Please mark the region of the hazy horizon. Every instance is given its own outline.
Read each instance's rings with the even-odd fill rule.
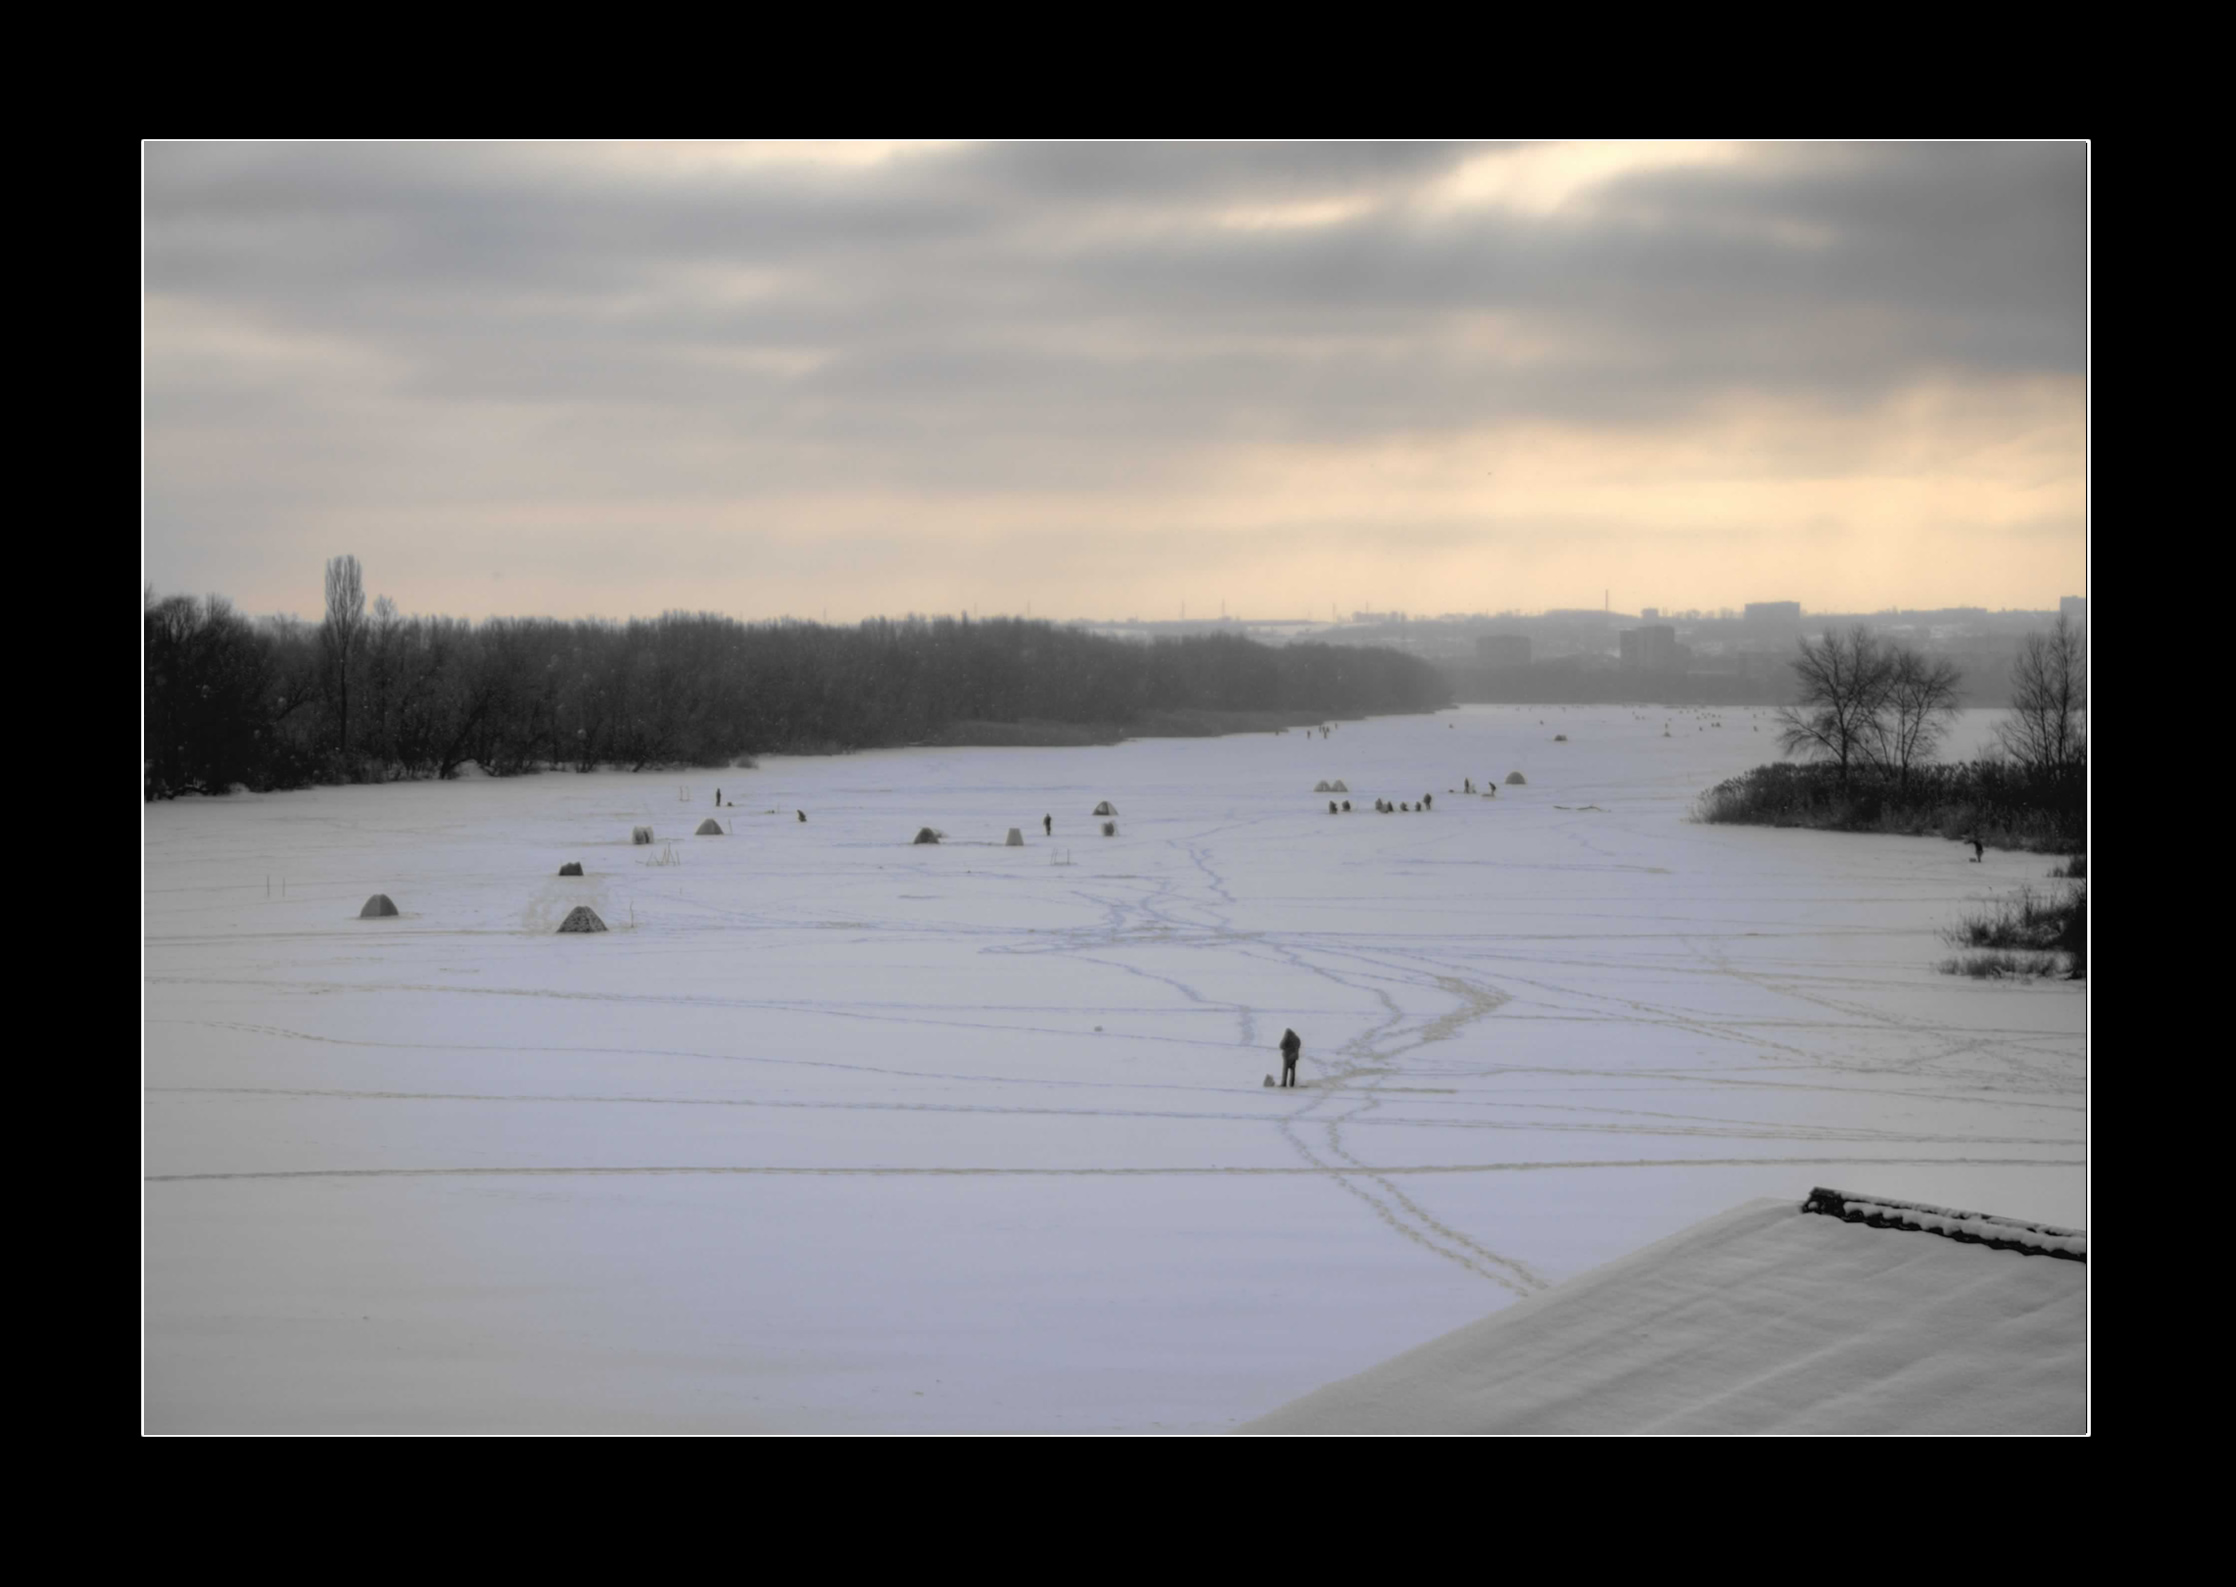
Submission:
[[[1232,622],[1245,625],[1300,623],[1346,626],[1376,626],[1367,619],[1383,617],[1421,623],[1457,621],[1536,621],[1573,611],[1601,611],[1587,608],[1453,612],[1343,613],[1334,618],[1303,613],[1129,613],[1105,615],[1063,615],[1023,611],[967,609],[870,612],[847,618],[795,612],[738,613],[675,605],[648,612],[467,612],[413,609],[398,602],[400,616],[471,620],[532,619],[561,621],[622,622],[653,620],[672,614],[717,616],[744,623],[799,622],[838,627],[878,621],[943,620],[1045,622],[1062,626]],[[2057,613],[2057,601],[2042,606],[1990,607],[1968,601],[1927,608],[1913,603],[1874,609],[1832,607],[1802,612],[1804,624],[1814,618],[1867,618],[1904,612],[1974,610],[1997,616],[2019,613]],[[248,611],[223,590],[155,588],[155,597],[215,595],[226,599],[251,619],[278,619],[317,623],[322,613],[307,602],[288,608]],[[1700,609],[1695,617],[1683,611],[1662,611],[1651,617],[1616,607],[1609,614],[1616,620],[1670,623],[1739,619],[1740,608]],[[383,594],[368,571],[368,589]]]
[[[2085,144],[145,144],[143,581],[160,593],[223,594],[245,612],[317,614],[325,559],[357,555],[369,591],[423,615],[632,618],[679,610],[814,621],[968,613],[1066,621],[1327,620],[1330,613],[1683,612],[1793,599],[1807,611],[2048,610],[2086,589],[2087,152]]]

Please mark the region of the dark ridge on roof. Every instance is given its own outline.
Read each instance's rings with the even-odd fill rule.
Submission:
[[[2086,1232],[1988,1214],[1939,1207],[1882,1196],[1857,1194],[1819,1187],[1814,1188],[1800,1210],[1874,1227],[1929,1233],[1954,1241],[2086,1263]]]

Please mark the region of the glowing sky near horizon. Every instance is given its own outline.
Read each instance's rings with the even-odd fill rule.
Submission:
[[[149,144],[144,151],[144,579],[160,593],[222,593],[246,611],[318,612],[324,560],[355,553],[369,588],[410,612],[621,617],[679,609],[816,618],[965,610],[1092,618],[1526,610],[1579,606],[1680,610],[1794,599],[1815,610],[2050,606],[2085,583],[2086,150],[2080,145],[1766,145],[1678,143],[1592,145],[735,145]]]

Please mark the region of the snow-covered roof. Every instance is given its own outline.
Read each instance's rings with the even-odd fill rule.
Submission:
[[[1988,1214],[1960,1211],[1886,1197],[1858,1195],[1821,1188],[1814,1189],[1801,1210],[1886,1228],[1935,1233],[1962,1242],[2086,1263],[2086,1236],[2084,1232]]]
[[[2086,1432],[2086,1240],[2076,1232],[1878,1198],[1817,1191],[1808,1203],[1752,1201],[1283,1407],[1243,1429],[1269,1433],[1372,1432],[1447,1433]],[[2051,1248],[2055,1240],[2080,1240],[2079,1252]]]

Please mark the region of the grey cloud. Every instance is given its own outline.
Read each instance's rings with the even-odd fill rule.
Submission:
[[[1738,393],[1862,405],[1917,379],[2078,374],[2085,303],[2085,156],[2077,146],[1781,146],[1728,165],[1647,172],[1606,185],[1587,206],[1538,218],[1494,209],[1435,216],[1413,202],[1422,186],[1478,150],[1456,145],[1072,145],[927,150],[860,171],[772,165],[643,174],[562,149],[485,145],[150,146],[146,158],[147,280],[163,325],[252,324],[263,335],[370,348],[376,373],[236,372],[149,361],[149,510],[206,513],[223,484],[189,454],[272,462],[284,437],[288,479],[332,465],[354,483],[409,469],[415,490],[540,491],[555,477],[643,490],[678,477],[713,493],[862,480],[1015,487],[1186,469],[1191,450],[1239,439],[1324,441],[1457,433],[1516,416],[1611,427],[1666,422]],[[1367,199],[1353,219],[1305,229],[1224,230],[1211,222],[1223,208]],[[386,434],[377,415],[409,410],[455,431],[490,425],[487,455],[468,463]],[[1506,325],[1531,356],[1504,362],[1461,343],[1488,323]]]

